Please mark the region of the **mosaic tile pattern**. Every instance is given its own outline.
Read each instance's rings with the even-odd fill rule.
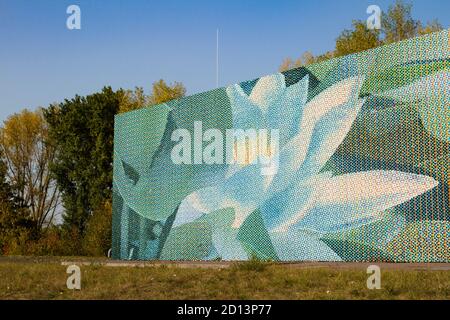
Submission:
[[[116,116],[114,168],[113,257],[120,259],[205,260],[245,260],[251,258],[291,261],[359,261],[450,262],[450,81],[449,30],[444,31],[355,54],[233,85]],[[271,155],[279,159],[278,171],[271,175],[262,175],[259,161],[245,165],[223,163],[213,164],[174,164],[170,154],[177,143],[171,135],[177,128],[193,132],[196,121],[201,121],[204,131],[208,129],[279,129],[279,153]]]

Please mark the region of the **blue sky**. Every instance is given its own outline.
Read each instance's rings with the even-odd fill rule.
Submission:
[[[72,97],[76,94],[85,95],[99,90],[106,85],[111,85],[114,89],[143,86],[148,93],[152,83],[161,78],[167,81],[182,81],[186,87],[189,95],[216,87],[216,29],[220,29],[219,56],[219,85],[223,86],[275,72],[285,56],[298,57],[307,49],[317,55],[333,48],[335,39],[342,30],[351,26],[352,19],[367,19],[366,9],[369,4],[377,4],[385,11],[394,0],[374,0],[258,1],[254,0],[190,1],[112,1],[88,0],[83,1],[47,0],[35,1],[13,0],[0,0],[0,121],[26,107],[32,109]],[[450,0],[417,0],[413,2],[413,16],[425,22],[437,18],[447,29],[450,24]],[[67,7],[72,4],[80,5],[81,11],[81,30],[70,30],[66,29]]]

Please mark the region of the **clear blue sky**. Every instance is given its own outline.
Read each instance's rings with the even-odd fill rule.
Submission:
[[[0,0],[0,122],[8,115],[27,107],[32,109],[72,97],[76,94],[85,95],[99,90],[105,85],[111,85],[114,89],[143,86],[148,93],[152,83],[161,78],[169,82],[182,81],[190,94],[215,88],[216,28],[220,29],[219,59],[220,63],[220,86],[258,77],[275,71],[286,56],[297,57],[307,49],[317,55],[333,48],[335,39],[342,30],[350,27],[352,19],[367,19],[366,9],[369,4],[377,4],[385,11],[394,0],[352,0],[258,1],[254,0],[190,1],[111,1],[89,0],[82,1],[48,0],[35,1],[13,0]],[[436,18],[448,29],[450,22],[450,0],[415,0],[412,16],[425,22]],[[72,3],[81,7],[81,30],[67,30],[66,25],[66,9]]]

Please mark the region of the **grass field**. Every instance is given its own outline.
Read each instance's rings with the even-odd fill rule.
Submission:
[[[0,299],[450,299],[450,270],[422,270],[395,268],[381,269],[381,290],[369,290],[366,286],[367,276],[365,268],[357,267],[334,268],[325,266],[297,268],[291,266],[265,263],[255,261],[230,265],[226,267],[203,268],[194,266],[188,268],[169,265],[138,267],[116,267],[97,265],[81,265],[81,290],[75,292],[66,288],[66,266],[61,265],[61,259],[49,258],[45,259],[0,259]]]

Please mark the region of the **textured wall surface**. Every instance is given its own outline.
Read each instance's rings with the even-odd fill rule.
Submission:
[[[449,30],[444,31],[355,54],[229,86],[116,116],[114,167],[113,257],[123,259],[200,260],[245,260],[251,258],[291,261],[379,261],[450,262],[450,77]],[[253,129],[276,142],[273,149],[263,148],[261,139],[248,135],[241,149],[236,141],[226,145],[227,133],[235,129]],[[174,153],[183,159],[182,164],[174,160]]]

